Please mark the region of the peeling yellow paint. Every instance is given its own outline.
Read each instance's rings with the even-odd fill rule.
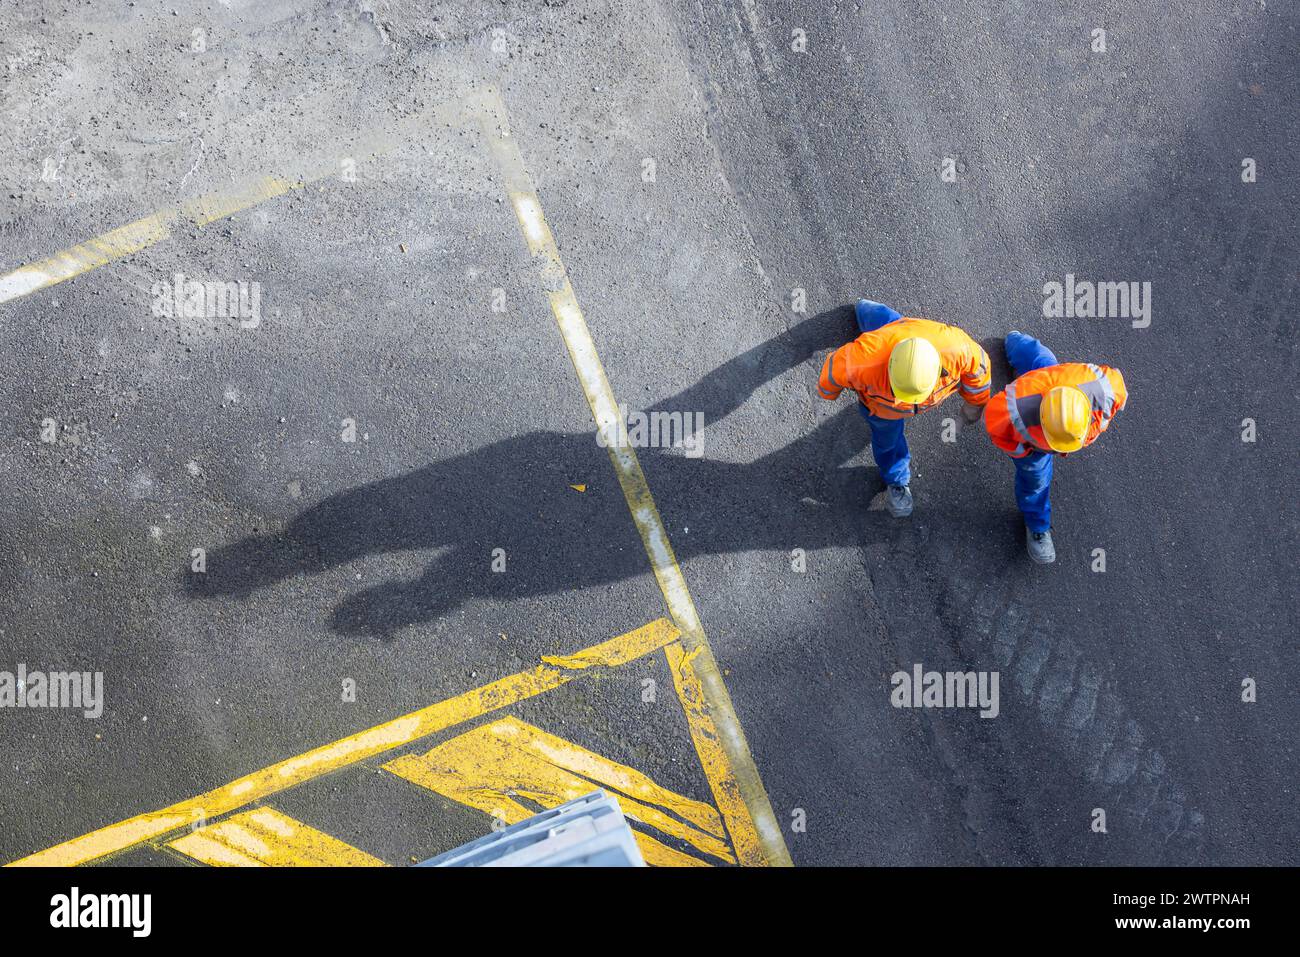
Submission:
[[[385,862],[346,843],[270,808],[264,807],[238,814],[218,823],[206,826],[171,842],[167,846],[202,863],[214,866],[262,866],[285,867],[326,866],[386,866]]]
[[[743,798],[729,769],[729,764],[704,697],[702,687],[692,665],[702,648],[687,654],[680,642],[674,642],[664,649],[679,699],[682,705],[696,750],[718,806],[727,821],[745,820]],[[732,842],[741,863],[747,865],[760,865],[764,863],[763,850],[752,827],[728,828]]]
[[[460,735],[421,755],[404,755],[383,765],[386,771],[512,824],[530,817],[535,811],[514,799],[522,797],[548,809],[589,793],[598,785],[616,793],[625,816],[730,864],[735,861],[728,847],[722,819],[712,806],[665,789],[641,772],[583,748],[512,717],[505,717]],[[638,840],[645,850],[647,841],[659,863],[681,863],[673,853],[659,853],[656,844],[671,852],[670,848],[638,831]]]

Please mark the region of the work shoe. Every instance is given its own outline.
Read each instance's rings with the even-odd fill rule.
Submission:
[[[908,517],[913,511],[913,498],[908,485],[889,485],[886,491],[886,506],[891,515],[896,518]]]
[[[1030,558],[1037,563],[1047,564],[1055,561],[1055,552],[1050,530],[1039,532],[1034,532],[1026,527],[1027,539],[1027,548]]]

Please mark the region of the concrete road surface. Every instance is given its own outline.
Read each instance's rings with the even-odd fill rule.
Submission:
[[[0,859],[60,848],[84,863],[223,863],[265,839],[270,862],[411,863],[594,785],[620,792],[658,863],[933,864],[1297,864],[1296,397],[1298,24],[1290,5],[1012,2],[846,3],[748,1],[138,3],[13,5],[6,12],[0,163],[0,516]],[[916,513],[891,520],[854,402],[820,400],[815,385],[824,355],[856,334],[850,305],[862,296],[963,327],[990,351],[996,392],[1008,379],[1000,342],[1012,328],[1038,336],[1063,359],[1121,368],[1131,401],[1096,445],[1059,463],[1053,488],[1056,565],[1030,565],[1005,457],[949,403],[909,423]],[[891,705],[892,675],[916,668],[998,675],[998,713]],[[635,448],[643,487],[596,441],[599,398],[700,428]],[[1045,316],[1050,283],[1135,283],[1140,298],[1110,317]],[[99,674],[103,709],[34,707],[19,672]]]

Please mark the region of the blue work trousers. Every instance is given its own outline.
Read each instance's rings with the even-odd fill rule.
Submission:
[[[1043,532],[1050,529],[1051,522],[1050,487],[1053,471],[1053,454],[1035,450],[1023,457],[1013,459],[1016,471],[1014,488],[1018,506],[1024,516],[1027,528],[1032,532]],[[1005,339],[1006,354],[1014,379],[1037,368],[1059,364],[1054,354],[1033,337],[1013,331]]]
[[[910,454],[904,431],[904,419],[887,419],[871,415],[866,406],[859,403],[858,409],[870,427],[873,457],[886,484],[905,486],[910,485]],[[901,314],[886,305],[861,298],[855,305],[855,316],[860,333],[870,332],[901,318]]]

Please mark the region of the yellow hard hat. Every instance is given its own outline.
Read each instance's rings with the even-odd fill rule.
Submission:
[[[1050,390],[1044,395],[1040,407],[1040,422],[1045,437],[1053,450],[1066,453],[1077,451],[1082,448],[1091,420],[1091,402],[1081,390],[1072,386],[1059,386]]]
[[[927,399],[935,387],[940,371],[940,358],[937,350],[928,340],[918,337],[911,337],[899,341],[893,348],[889,356],[888,373],[891,388],[896,400],[915,404]]]

